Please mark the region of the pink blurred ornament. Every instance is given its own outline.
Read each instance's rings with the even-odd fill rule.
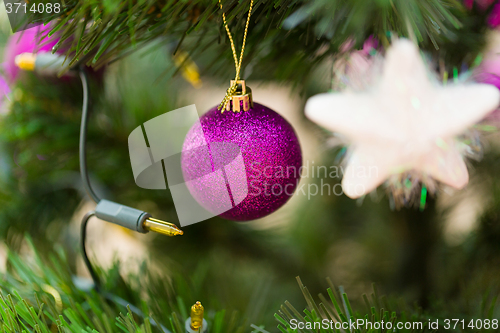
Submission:
[[[372,53],[377,51],[379,43],[377,39],[373,36],[371,36],[364,42],[363,47],[363,52],[367,55],[372,55]]]
[[[500,25],[500,3],[496,0],[464,0],[464,5],[467,9],[472,10],[474,6],[474,3],[476,3],[480,10],[484,11],[488,9],[492,5],[496,2],[496,3],[492,9],[490,14],[488,17],[487,22],[490,27],[495,28]]]
[[[334,64],[333,69],[338,82],[332,82],[332,89],[335,90],[346,88],[357,90],[364,89],[372,80],[372,71],[371,69],[375,60],[374,55],[376,55],[378,46],[378,40],[371,35],[364,43],[362,50],[355,50],[340,57]]]
[[[500,24],[500,2],[499,2],[495,4],[488,18],[488,23],[491,27],[495,28],[499,26]]]
[[[490,84],[495,86],[500,90],[500,57],[496,55],[486,55],[486,57],[474,72],[474,77],[477,82]]]
[[[25,53],[32,53],[36,54],[52,52],[53,48],[60,40],[57,33],[48,38],[48,34],[52,28],[51,24],[44,26],[42,25],[16,33],[9,38],[5,51],[3,67],[6,74],[7,81],[11,84],[17,80],[21,70],[15,63],[16,56]],[[85,65],[85,69],[91,79],[102,86],[106,66],[103,66],[96,70]],[[58,82],[66,83],[79,76],[67,71],[63,76],[57,79]],[[68,48],[64,45],[57,49],[55,53],[63,58]],[[54,79],[56,77],[54,72]]]
[[[292,195],[299,181],[302,162],[300,144],[293,128],[286,120],[270,108],[254,103],[252,108],[245,112],[219,111],[216,106],[200,118],[200,122],[194,125],[185,138],[181,160],[182,169],[185,181],[192,196],[206,209],[214,214],[230,220],[245,221],[261,218],[274,212],[286,203]],[[223,174],[225,181],[216,182],[216,174]]]
[[[4,80],[3,76],[0,76],[0,113],[5,113],[6,111],[4,107],[5,98],[6,99],[8,99],[8,94],[10,94],[11,90],[5,79]]]
[[[481,63],[478,67],[474,69],[473,74],[473,78],[476,82],[489,84],[494,86],[500,90],[500,57],[495,50],[490,50],[489,52],[485,53],[484,58]],[[497,123],[500,118],[500,109],[497,108],[496,110],[489,114],[486,118],[489,122],[493,121]]]
[[[12,83],[17,79],[20,71],[19,67],[15,63],[16,56],[23,53],[40,53],[51,52],[53,47],[56,45],[59,39],[55,36],[51,37],[46,37],[51,28],[50,24],[45,26],[41,25],[16,33],[9,37],[5,50],[3,67],[8,81]]]
[[[485,10],[490,6],[497,0],[464,0],[464,4],[467,9],[471,10],[473,7],[474,3],[477,3],[478,7],[482,10]]]

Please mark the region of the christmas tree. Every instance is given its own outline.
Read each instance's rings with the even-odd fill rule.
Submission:
[[[62,1],[6,2],[0,21],[0,43],[3,47],[0,152],[0,235],[1,239],[0,332],[67,332],[241,332],[366,332],[497,331],[499,322],[500,192],[498,135],[500,2],[493,0],[380,0],[162,1]],[[202,171],[206,162],[195,125],[187,135],[173,135],[190,110],[159,128],[168,148],[180,141],[180,175],[172,176],[168,157],[156,158],[150,122],[194,103],[201,116],[197,123],[210,153],[209,171]],[[149,156],[161,167],[161,181],[142,184],[130,148],[132,133],[145,134]],[[111,202],[147,213],[133,226],[103,213]],[[193,200],[186,209],[196,212],[198,203],[212,215],[187,223],[176,188],[184,183]],[[218,168],[224,169],[223,187],[210,194],[204,182],[195,182]],[[83,247],[79,223],[87,211],[96,212],[84,229]],[[242,176],[245,189],[241,200],[232,179]],[[221,209],[221,193],[230,191],[229,209]],[[235,163],[241,158],[246,169],[242,174]],[[184,235],[170,238],[153,232],[165,233]],[[20,22],[11,16],[20,9]],[[249,197],[256,188],[260,195]]]

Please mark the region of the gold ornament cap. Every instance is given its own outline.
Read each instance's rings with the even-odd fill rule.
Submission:
[[[236,86],[235,91],[229,96],[227,101],[225,105],[225,110],[227,111],[231,110],[234,112],[247,111],[253,107],[253,103],[252,92],[251,88],[246,86],[245,80],[230,80],[230,86],[232,87]]]

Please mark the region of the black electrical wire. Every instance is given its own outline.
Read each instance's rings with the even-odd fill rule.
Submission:
[[[95,216],[95,211],[91,211],[86,213],[82,220],[81,227],[81,245],[83,258],[86,266],[89,272],[94,283],[94,289],[105,298],[110,301],[114,302],[126,308],[128,307],[133,313],[142,318],[145,317],[142,311],[138,308],[120,297],[108,292],[103,291],[102,286],[100,280],[89,259],[86,249],[86,243],[87,229],[88,223],[91,217]],[[152,320],[151,325],[158,327],[165,333],[172,333],[160,323],[158,323],[155,318],[151,318]]]
[[[99,198],[92,189],[87,169],[86,154],[86,145],[87,127],[89,115],[89,87],[88,82],[87,75],[84,69],[80,67],[79,74],[81,79],[83,90],[82,120],[81,121],[79,144],[79,150],[80,172],[82,178],[83,186],[86,192],[92,200],[97,204],[100,200]]]
[[[86,250],[86,244],[87,226],[90,218],[96,215],[94,211],[89,211],[91,212],[86,213],[82,220],[81,227],[81,245],[83,258],[86,266],[89,272],[94,283],[94,288],[99,294],[101,291],[101,284],[99,278],[96,273],[91,264]]]
[[[89,197],[97,204],[100,200],[99,198],[93,190],[90,181],[87,169],[86,156],[86,147],[87,127],[89,116],[89,89],[87,75],[84,69],[80,67],[79,74],[81,79],[83,90],[82,118],[80,127],[79,150],[80,171],[84,188]],[[94,211],[90,211],[83,217],[81,225],[81,248],[84,261],[94,283],[94,289],[100,294],[108,300],[129,308],[135,314],[140,317],[146,318],[140,309],[132,305],[125,300],[111,293],[103,291],[100,280],[89,259],[86,249],[87,228],[90,218],[96,215]],[[171,333],[167,328],[153,318],[151,325],[159,328],[165,333]]]
[[[83,92],[82,115],[80,130],[79,147],[79,154],[80,172],[84,189],[92,200],[96,203],[100,201],[91,186],[88,174],[86,160],[86,138],[87,126],[89,115],[89,88],[86,71],[80,67],[79,74],[81,79]],[[94,283],[94,287],[97,292],[101,292],[101,285],[98,277],[91,264],[86,251],[86,237],[87,225],[90,218],[95,215],[95,211],[90,211],[83,217],[81,227],[81,245],[84,262],[91,275],[92,279]]]

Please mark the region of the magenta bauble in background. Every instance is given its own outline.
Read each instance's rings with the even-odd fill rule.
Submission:
[[[5,48],[4,60],[3,64],[7,80],[12,83],[17,79],[20,70],[15,63],[15,57],[20,54],[25,53],[36,53],[51,52],[53,47],[57,44],[59,38],[53,36],[49,38],[47,35],[50,31],[51,27],[49,24],[45,26],[41,25],[14,34],[9,37],[7,44]]]
[[[284,205],[293,194],[299,182],[302,163],[302,156],[299,141],[293,128],[284,118],[269,108],[254,102],[253,108],[245,112],[226,111],[222,114],[215,106],[200,118],[200,122],[195,124],[188,133],[184,142],[181,162],[184,179],[191,194],[205,209],[226,219],[238,221],[246,221],[260,218],[272,213]],[[210,155],[210,174],[223,169],[226,186],[220,186],[214,190],[205,174],[200,165],[207,154]],[[225,197],[229,193],[232,208],[221,213],[222,202],[218,199]]]
[[[8,99],[8,95],[10,94],[11,90],[6,81],[1,75],[0,78],[0,113],[2,113],[6,112],[6,111],[3,106],[6,99]]]
[[[464,4],[467,9],[472,10],[475,4],[481,11],[485,11],[489,9],[493,5],[488,16],[487,21],[488,25],[493,28],[497,28],[500,24],[500,1],[496,0],[463,0]]]
[[[476,67],[473,71],[472,75],[472,79],[476,82],[488,84],[492,85],[496,87],[500,90],[500,57],[494,52],[489,52],[485,54],[485,55],[483,60],[480,65]],[[489,121],[494,121],[496,124],[500,119],[500,109],[497,109],[489,114],[486,118]]]
[[[493,85],[500,89],[500,57],[495,54],[489,54],[489,53],[485,55],[485,59],[482,62],[474,71],[473,77],[476,82],[485,83]]]

